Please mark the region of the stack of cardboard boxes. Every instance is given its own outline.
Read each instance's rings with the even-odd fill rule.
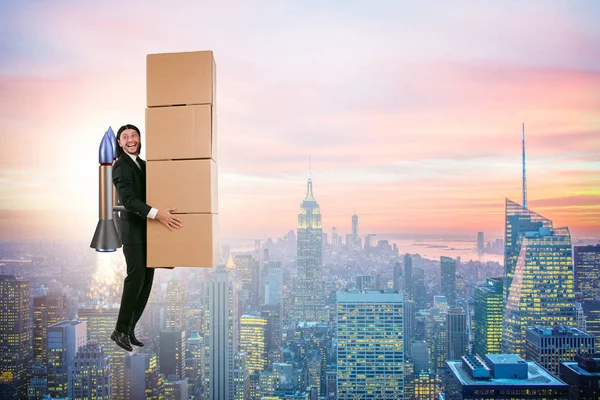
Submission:
[[[146,138],[146,149],[147,203],[158,209],[176,207],[174,212],[183,224],[182,228],[171,231],[156,220],[148,219],[148,248],[147,267],[214,267],[218,261],[218,178],[217,167],[215,103],[216,85],[216,67],[212,51],[153,54],[147,55],[147,105],[145,118]]]

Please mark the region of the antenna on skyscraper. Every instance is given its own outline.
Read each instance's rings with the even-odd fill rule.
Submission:
[[[309,178],[313,177],[312,176],[311,161],[311,157],[309,154]]]
[[[522,123],[522,160],[523,174],[522,179],[523,201],[523,207],[527,209],[527,194],[526,173],[526,163],[525,142],[524,123]]]

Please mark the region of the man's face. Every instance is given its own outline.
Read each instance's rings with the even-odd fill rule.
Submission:
[[[127,129],[122,132],[118,141],[119,146],[127,153],[137,156],[139,154],[140,140],[139,134],[135,130],[131,129]]]

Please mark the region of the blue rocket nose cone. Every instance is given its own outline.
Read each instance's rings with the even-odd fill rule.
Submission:
[[[113,149],[108,132],[106,132],[101,141],[99,151],[99,164],[112,164],[113,160]]]
[[[109,126],[107,133],[110,139],[112,147],[113,155],[113,159],[115,159],[116,158],[117,150],[116,148],[117,144],[115,135],[112,129],[113,128]]]

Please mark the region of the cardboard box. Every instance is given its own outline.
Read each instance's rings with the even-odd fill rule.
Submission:
[[[182,228],[171,231],[157,220],[147,219],[147,226],[147,266],[151,268],[172,267],[193,267],[210,268],[216,266],[219,260],[218,223],[218,214],[181,214],[176,217],[181,219],[183,224]]]
[[[146,202],[154,208],[176,207],[175,213],[218,213],[218,168],[216,162],[211,159],[197,160],[153,161],[146,162]]]
[[[216,66],[212,51],[197,51],[193,52],[147,54],[147,69],[146,73],[147,83],[147,107],[202,104],[216,104]]]
[[[193,106],[184,106],[147,108],[145,113],[146,159],[150,161],[161,160],[192,159],[216,159],[216,124],[214,106],[208,105],[197,105]]]

